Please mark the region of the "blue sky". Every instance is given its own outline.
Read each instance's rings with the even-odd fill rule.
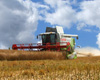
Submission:
[[[79,35],[79,39],[77,40],[76,41],[76,45],[80,45],[82,47],[93,47],[99,49],[100,47],[100,5],[100,1],[96,0],[4,0],[0,1],[0,10],[1,8],[0,16],[0,32],[1,36],[0,43],[0,49],[4,49],[12,46],[12,44],[17,43],[32,43],[37,42],[36,37],[39,33],[41,33],[45,32],[46,27],[62,26],[64,28],[64,32],[67,34],[75,34]]]

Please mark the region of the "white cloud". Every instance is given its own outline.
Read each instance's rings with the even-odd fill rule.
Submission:
[[[77,29],[78,30],[80,30],[84,27],[86,27],[86,24],[82,22],[80,22],[79,24],[78,22]]]
[[[44,2],[48,4],[49,5],[51,6],[49,7],[55,8],[63,6],[66,4],[70,4],[69,0],[44,0]]]
[[[0,44],[1,44],[3,45],[0,45],[4,47],[0,47],[1,48],[9,47],[10,46],[14,43],[24,43],[33,42],[34,38],[34,32],[36,31],[38,22],[38,12],[37,7],[33,2],[29,0],[24,0],[26,1],[22,0],[0,0],[0,36],[1,34],[0,39]]]
[[[76,1],[78,0],[71,0],[73,1],[69,0],[44,0],[45,3],[49,5],[49,8],[48,9],[52,12],[48,12],[50,11],[45,12],[45,21],[51,24],[52,25],[60,25],[65,27],[70,28],[72,23],[76,23],[78,24],[77,27],[78,30],[84,29],[85,26],[85,30],[88,26],[86,25],[93,26],[97,26],[95,27],[100,28],[100,8],[99,4],[100,6],[100,2],[99,0],[87,1],[82,1],[80,4]],[[77,4],[80,6],[77,8],[81,10],[77,12],[77,9],[76,8],[72,8],[72,5],[76,5]]]
[[[96,44],[97,42],[99,49],[100,47],[100,32],[97,36],[97,41]]]
[[[78,13],[77,14],[77,18],[79,22],[80,25],[80,22],[82,22],[91,26],[97,25],[95,26],[100,29],[100,1],[98,0],[94,0],[92,1],[83,1],[80,5],[80,9],[82,10]],[[85,26],[84,25],[84,27],[85,27]],[[80,26],[80,28],[81,28],[81,27]]]
[[[49,3],[51,10],[53,8],[54,11],[50,13],[51,12],[48,12],[44,15],[46,15],[45,18],[46,16],[45,21],[51,23],[53,25],[61,25],[65,27],[70,28],[71,27],[71,23],[74,23],[76,21],[75,10],[74,11],[70,5],[70,4],[69,0],[44,0],[48,5]]]

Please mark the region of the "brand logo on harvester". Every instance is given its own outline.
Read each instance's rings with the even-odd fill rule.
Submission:
[[[61,41],[66,41],[66,39],[65,38],[61,38]]]

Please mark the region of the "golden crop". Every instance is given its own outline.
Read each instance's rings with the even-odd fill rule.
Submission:
[[[97,57],[81,57],[76,59],[70,60],[65,60],[61,58],[61,60],[58,59],[58,58],[54,60],[46,59],[48,60],[16,60],[12,61],[12,60],[7,61],[7,60],[0,61],[0,80],[100,80],[100,58],[99,56]],[[7,54],[9,53],[10,55],[9,50]]]

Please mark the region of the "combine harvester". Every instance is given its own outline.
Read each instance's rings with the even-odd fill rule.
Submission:
[[[75,51],[74,52],[75,46],[75,39],[71,37],[76,37],[78,40],[78,35],[74,35],[64,34],[63,28],[58,26],[54,27],[56,28],[47,27],[46,30],[46,32],[44,33],[39,34],[37,37],[38,38],[36,39],[41,38],[42,42],[43,43],[37,43],[23,44],[13,44],[12,47],[13,50],[33,50],[37,51],[35,50],[40,51],[65,51],[66,53],[67,60],[68,59],[76,59],[77,57],[77,55]]]

